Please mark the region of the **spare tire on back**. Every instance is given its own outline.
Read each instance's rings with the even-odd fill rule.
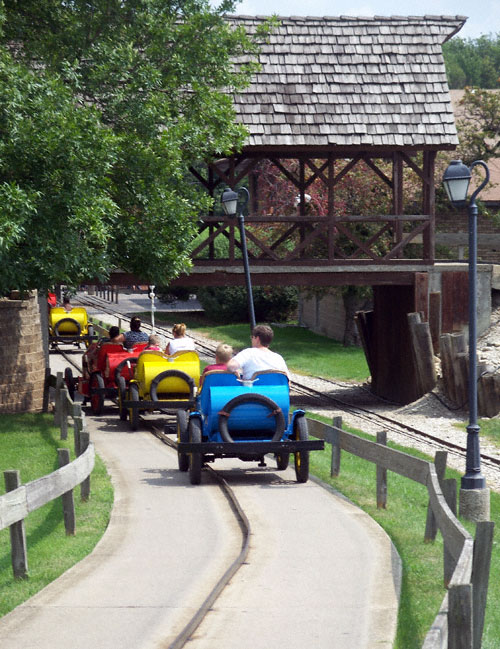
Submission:
[[[284,415],[282,410],[273,400],[266,396],[258,393],[245,393],[237,396],[230,400],[219,413],[218,424],[220,433],[224,441],[231,443],[234,441],[229,432],[228,427],[228,421],[231,411],[238,406],[243,404],[254,403],[265,406],[271,411],[271,416],[276,416],[276,427],[271,441],[280,441],[286,426]]]

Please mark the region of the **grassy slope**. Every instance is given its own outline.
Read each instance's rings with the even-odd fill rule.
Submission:
[[[369,376],[369,372],[363,350],[357,347],[345,347],[337,341],[315,334],[304,328],[293,326],[274,327],[274,339],[271,346],[273,350],[283,355],[289,367],[293,371],[307,375],[322,376],[326,378],[357,381],[364,381]],[[188,313],[175,313],[176,322],[185,322],[187,327],[213,339],[225,342],[233,346],[237,351],[250,345],[250,330],[248,324],[230,324],[226,325],[208,324],[201,317]],[[157,312],[154,320],[161,326],[165,326],[166,321],[171,326],[173,314],[164,314]],[[144,314],[145,320],[148,314]]]
[[[104,532],[108,524],[113,500],[113,491],[109,476],[101,460],[97,457],[91,481],[91,497],[85,504],[80,501],[78,488],[74,492],[76,515],[76,536],[66,536],[63,521],[61,500],[57,499],[30,514],[25,523],[28,554],[29,579],[24,580],[14,580],[11,567],[9,529],[0,530],[0,617],[40,590],[70,567],[90,553]],[[58,469],[57,448],[69,447],[71,459],[75,459],[71,441],[59,440],[59,431],[52,424],[53,417],[46,415],[27,415],[3,415],[0,419],[0,470],[19,469],[22,483],[28,482]],[[3,481],[0,487],[0,494],[5,492]]]
[[[422,486],[390,473],[388,477],[388,506],[386,510],[377,510],[374,500],[375,484],[375,470],[372,465],[347,454],[343,454],[341,475],[334,480],[329,477],[330,448],[322,452],[311,453],[311,471],[344,494],[366,511],[386,529],[402,558],[404,572],[396,649],[419,649],[444,596],[442,585],[442,542],[439,534],[435,543],[424,545],[423,540],[427,502],[426,493]],[[362,351],[356,348],[344,349],[340,344],[296,327],[275,328],[274,349],[284,355],[290,367],[305,374],[364,381],[368,372]],[[497,649],[500,635],[500,555],[495,535],[492,561],[488,603],[482,649]],[[227,341],[237,349],[249,345],[249,325],[210,325],[196,315],[175,313],[176,319],[214,339]],[[500,444],[500,420],[481,422],[483,432]],[[491,520],[500,525],[500,494],[491,493]],[[160,311],[157,316],[158,324],[173,323],[168,316],[163,323]],[[312,359],[303,350],[309,350],[311,343],[316,349]],[[447,477],[460,477],[457,472],[448,469]],[[474,534],[474,526],[468,523],[463,524]],[[404,447],[404,452],[413,452]],[[0,554],[0,572],[2,558]]]
[[[395,649],[420,649],[445,594],[443,586],[443,547],[441,535],[432,543],[423,543],[428,499],[426,488],[394,473],[388,473],[388,505],[386,510],[377,509],[375,497],[375,468],[372,464],[347,453],[342,454],[340,475],[336,478],[330,478],[330,446],[325,451],[311,453],[311,471],[325,482],[334,487],[363,509],[385,529],[391,538],[401,557],[403,566],[403,579],[397,637]],[[497,649],[500,629],[500,554],[497,550],[499,543],[495,540],[492,559],[488,605],[483,638],[483,649]],[[500,494],[491,492],[491,518],[498,526],[500,522]],[[389,446],[425,459],[430,459],[419,452],[389,443]],[[461,474],[448,468],[446,477],[459,479]],[[461,521],[471,534],[475,535],[475,525]],[[345,426],[345,429],[367,438],[374,438]],[[314,417],[329,423],[327,419],[314,415]]]

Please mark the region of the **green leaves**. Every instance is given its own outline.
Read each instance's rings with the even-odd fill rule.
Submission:
[[[460,143],[458,151],[461,158],[467,165],[476,160],[481,159],[485,161],[497,155],[500,148],[500,93],[493,91],[483,90],[479,88],[466,88],[461,103],[461,110],[457,125]]]
[[[5,19],[0,62],[0,182],[17,187],[30,211],[18,214],[13,195],[3,220],[2,261],[15,266],[15,272],[0,276],[0,290],[43,287],[60,282],[73,284],[105,274],[117,266],[136,273],[150,283],[165,284],[190,266],[188,247],[196,232],[197,215],[207,207],[207,197],[191,182],[186,181],[191,163],[237,150],[244,141],[245,129],[236,123],[230,94],[244,88],[256,66],[257,43],[225,19],[222,12],[233,10],[232,1],[213,9],[206,0],[102,0],[61,2],[57,0],[4,0]],[[240,56],[242,64],[233,63]]]

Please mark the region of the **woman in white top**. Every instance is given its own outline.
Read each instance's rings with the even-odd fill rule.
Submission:
[[[170,355],[182,350],[194,350],[195,348],[194,341],[190,338],[185,335],[186,330],[186,326],[183,322],[179,324],[175,324],[172,330],[174,338],[167,345],[165,352]]]

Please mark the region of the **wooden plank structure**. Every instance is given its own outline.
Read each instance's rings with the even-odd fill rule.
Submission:
[[[387,474],[392,472],[425,486],[429,497],[428,511],[424,541],[434,540],[439,529],[443,538],[443,571],[445,595],[440,608],[425,638],[422,649],[481,649],[488,588],[494,524],[491,520],[477,523],[475,540],[456,518],[456,480],[445,479],[447,452],[437,451],[435,464],[386,446],[386,432],[377,433],[377,441],[361,438],[342,429],[342,418],[334,417],[331,425],[312,419],[307,420],[309,433],[332,444],[331,476],[340,476],[342,455],[348,453],[376,464],[376,488],[377,506],[384,508],[390,495]]]
[[[305,17],[280,18],[280,23],[263,45],[260,57],[261,68],[247,90],[233,98],[238,119],[248,130],[247,142],[239,154],[210,162],[204,170],[192,167],[192,173],[213,198],[225,185],[234,188],[244,181],[252,194],[246,221],[253,267],[263,265],[269,268],[295,267],[295,274],[316,277],[301,281],[344,282],[341,276],[328,277],[312,270],[320,266],[378,266],[377,270],[434,263],[434,162],[438,150],[455,148],[458,142],[441,49],[442,44],[461,29],[465,17],[428,16],[424,17],[327,18]],[[242,283],[243,278],[232,269],[240,266],[239,245],[234,222],[212,213],[203,217],[202,232],[207,233],[193,252],[195,271],[190,277],[200,285],[199,269],[203,269],[203,280],[212,283]],[[392,197],[392,214],[341,214],[335,197],[339,185],[361,168],[383,183]],[[299,200],[297,214],[263,214],[260,209],[260,165],[265,161],[276,168],[291,183]],[[305,196],[310,185],[317,180],[325,185],[328,213],[309,215]],[[420,185],[421,202],[413,214],[405,213],[403,197],[408,174]],[[253,34],[266,18],[235,15],[228,19]],[[416,240],[422,242],[420,258],[406,253]],[[226,239],[227,258],[221,258],[215,241]],[[289,280],[289,268],[284,269],[273,281],[281,284]],[[374,224],[363,238],[359,224]],[[387,274],[375,283],[389,283],[391,275]],[[256,275],[256,283],[269,281]]]
[[[441,46],[461,29],[466,19],[462,16],[346,17],[282,17],[261,46],[260,69],[247,89],[234,97],[236,116],[249,132],[241,152],[191,168],[194,178],[214,199],[214,212],[200,217],[200,236],[192,254],[194,268],[171,284],[187,286],[245,285],[237,222],[219,214],[218,197],[224,187],[248,186],[250,197],[245,223],[253,284],[258,285],[332,286],[367,285],[375,287],[375,305],[368,353],[374,391],[381,396],[406,404],[421,395],[413,360],[407,346],[410,336],[406,314],[421,311],[426,320],[429,312],[428,277],[434,263],[435,233],[435,162],[437,151],[454,149],[458,142]],[[390,213],[350,213],[339,206],[339,188],[359,171],[381,184],[390,199]],[[280,212],[262,201],[262,165],[270,167],[287,180],[299,205]],[[305,197],[313,182],[323,186],[327,208],[313,215]],[[253,35],[267,18],[256,16],[227,16],[231,23]],[[420,198],[409,209],[404,199],[409,182]],[[436,349],[440,332],[435,327],[444,320],[433,311],[433,340]],[[443,302],[433,299],[433,309]]]

